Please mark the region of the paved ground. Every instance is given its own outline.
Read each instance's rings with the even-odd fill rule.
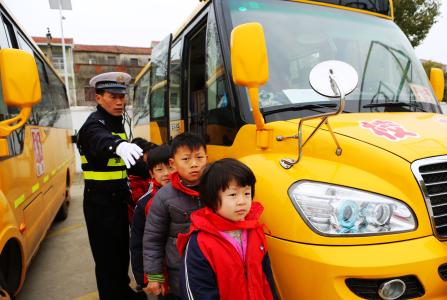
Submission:
[[[54,223],[50,229],[37,254],[34,258],[28,271],[23,287],[16,300],[98,300],[94,271],[94,264],[92,255],[90,251],[85,223],[82,210],[82,203],[83,183],[81,178],[77,177],[71,191],[72,200],[71,200],[68,218],[64,221],[59,223]]]

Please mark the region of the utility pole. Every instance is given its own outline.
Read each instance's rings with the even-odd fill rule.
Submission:
[[[71,103],[70,98],[70,94],[69,92],[70,88],[68,82],[67,65],[66,61],[65,44],[63,30],[63,21],[65,18],[62,14],[62,10],[70,10],[72,9],[71,4],[71,0],[49,0],[51,10],[52,9],[58,9],[59,11],[60,16],[61,34],[62,50],[64,69],[64,79],[66,88],[67,96],[69,100],[69,103]]]

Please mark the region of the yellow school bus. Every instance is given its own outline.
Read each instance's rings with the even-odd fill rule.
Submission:
[[[65,87],[55,70],[36,46],[24,33],[2,3],[0,3],[0,75],[1,79],[0,108],[0,299],[9,299],[18,293],[24,281],[26,270],[52,222],[55,218],[61,220],[67,218],[69,198],[69,192],[75,169],[74,150],[71,140],[72,122]]]
[[[140,133],[157,143],[168,142],[178,133],[186,130],[202,136],[207,143],[210,161],[226,157],[237,158],[251,167],[257,178],[255,198],[265,206],[262,221],[269,227],[267,237],[274,276],[280,297],[287,300],[304,299],[447,299],[447,117],[439,113],[444,80],[442,73],[434,69],[429,81],[407,38],[393,21],[392,3],[386,0],[344,1],[215,0],[202,2],[192,16],[176,33],[165,38],[153,51],[150,65],[139,75],[135,89],[145,91],[134,107],[142,112],[136,127]],[[321,77],[311,75],[326,61],[351,65],[356,83],[345,97],[336,83],[345,81],[351,73],[328,69]],[[319,91],[319,83],[327,83],[340,99]]]

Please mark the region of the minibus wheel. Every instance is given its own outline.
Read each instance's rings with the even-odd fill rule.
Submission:
[[[63,221],[68,217],[68,213],[70,200],[70,187],[69,182],[70,182],[68,173],[67,171],[67,176],[65,192],[65,197],[63,202],[55,218],[56,221]]]
[[[4,248],[0,254],[0,300],[9,300],[14,298],[12,296],[19,287],[20,283],[22,266],[21,254],[20,247],[16,239],[11,239],[6,243]]]
[[[9,293],[0,286],[0,300],[11,300],[11,296],[10,298]]]
[[[0,300],[11,300],[11,298],[8,292],[4,288],[6,285],[5,281],[4,276],[1,270],[0,271]]]

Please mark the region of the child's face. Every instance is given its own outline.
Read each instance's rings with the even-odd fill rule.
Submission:
[[[219,195],[221,202],[221,206],[217,209],[216,213],[221,216],[232,221],[243,221],[250,210],[252,203],[251,190],[251,186],[247,186],[241,187],[235,181],[231,181],[227,189],[219,191]]]
[[[169,174],[170,174],[174,171],[172,167],[170,165],[161,163],[157,165],[150,171],[150,176],[163,186],[169,182]]]
[[[195,149],[191,149],[186,146],[182,146],[177,149],[174,155],[170,160],[170,164],[179,173],[180,177],[188,183],[188,184],[195,185],[199,183],[205,167],[207,163],[207,156],[204,148],[202,147]]]

